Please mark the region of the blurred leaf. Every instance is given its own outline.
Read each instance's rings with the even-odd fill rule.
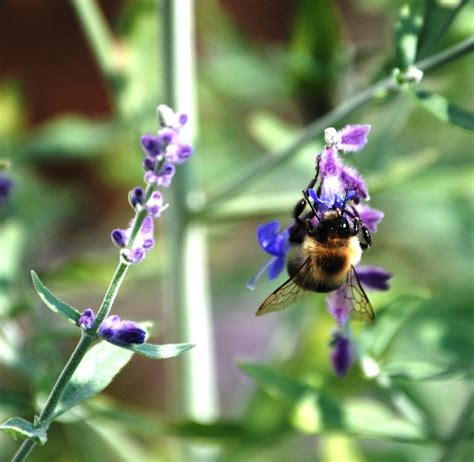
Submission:
[[[51,293],[41,281],[35,272],[31,270],[31,274],[34,286],[40,297],[47,306],[54,312],[60,316],[76,325],[78,324],[81,314],[71,306],[57,298],[54,294]]]
[[[120,370],[129,362],[134,353],[124,348],[120,348],[106,341],[102,341],[90,349],[86,354],[70,380],[63,393],[54,414],[54,418],[80,403],[97,394],[107,387]]]
[[[59,153],[63,156],[95,156],[102,152],[105,145],[112,139],[115,128],[112,123],[89,119],[70,115],[72,116],[63,116],[48,122],[41,126],[33,135],[30,139],[22,144],[18,155],[25,159],[48,157],[54,157]]]
[[[450,102],[442,96],[426,91],[419,90],[415,92],[415,96],[422,106],[442,121],[450,123],[469,130],[474,130],[474,113],[458,106]]]
[[[160,345],[145,343],[141,344],[134,344],[123,346],[116,345],[120,347],[138,353],[151,359],[165,359],[177,356],[193,348],[196,345],[190,344],[166,344]]]
[[[0,429],[14,439],[17,440],[33,439],[37,443],[44,445],[47,440],[47,436],[45,430],[41,428],[36,428],[29,422],[24,419],[18,417],[14,417],[9,419],[4,423],[0,425]]]
[[[219,421],[207,424],[203,423],[188,421],[169,424],[167,427],[167,433],[181,437],[188,438],[193,438],[205,440],[217,440],[238,439],[244,437],[252,437],[240,422],[226,421]]]
[[[314,388],[290,377],[285,375],[274,369],[263,365],[251,363],[241,363],[239,366],[245,373],[251,377],[271,396],[277,399],[281,399],[293,401],[300,399],[306,392],[315,392]]]
[[[418,37],[423,24],[423,0],[414,0],[409,3],[406,3],[401,9],[399,19],[396,26],[396,43],[397,65],[400,69],[405,70],[415,62],[418,42]]]
[[[448,366],[444,365],[418,361],[401,361],[387,364],[382,367],[382,372],[392,377],[390,378],[414,381],[445,380],[453,380],[470,379],[474,377],[474,363],[469,364],[455,365]]]
[[[0,254],[1,258],[0,271],[0,318],[12,315],[11,311],[13,306],[12,292],[14,281],[19,269],[21,263],[25,240],[24,232],[20,224],[14,221],[5,221],[0,228]]]
[[[398,297],[383,308],[377,311],[376,317],[376,321],[373,326],[366,328],[361,336],[361,340],[364,346],[374,357],[379,358],[388,347],[390,343],[398,332],[421,304],[424,301],[429,297],[425,294],[421,293],[416,293],[412,294],[406,294]]]
[[[451,0],[447,1],[437,0],[427,0],[425,3],[425,11],[422,31],[419,35],[417,58],[421,59],[429,55],[433,49],[448,29],[461,10],[468,2],[468,0]]]

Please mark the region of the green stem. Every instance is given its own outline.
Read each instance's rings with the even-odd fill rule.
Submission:
[[[208,196],[205,207],[194,212],[202,213],[212,208],[229,197],[234,197],[242,190],[248,186],[255,180],[288,161],[294,153],[316,137],[323,133],[324,129],[337,123],[362,107],[382,96],[398,91],[399,86],[392,77],[383,79],[341,104],[331,111],[304,128],[287,147],[264,156],[238,178],[231,182],[227,181],[224,185]],[[470,37],[464,41],[442,52],[415,63],[415,67],[427,73],[463,56],[474,50],[474,38]]]
[[[94,340],[93,336],[84,333],[57,380],[50,394],[46,404],[38,420],[35,424],[37,427],[43,426],[47,429],[51,423],[50,420],[54,413],[56,407],[64,390],[76,369],[79,365],[86,352]],[[22,462],[26,459],[36,444],[32,439],[24,441],[11,462]]]

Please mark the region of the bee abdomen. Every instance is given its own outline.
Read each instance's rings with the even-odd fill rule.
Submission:
[[[316,257],[315,259],[315,263],[319,271],[330,276],[335,275],[339,273],[345,269],[347,263],[347,259],[342,255],[334,253],[330,253],[325,255]]]

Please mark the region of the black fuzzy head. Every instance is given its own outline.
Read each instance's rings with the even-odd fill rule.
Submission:
[[[351,229],[348,220],[343,216],[339,216],[325,218],[319,223],[315,231],[315,236],[318,241],[323,242],[331,238],[349,238],[351,235]]]

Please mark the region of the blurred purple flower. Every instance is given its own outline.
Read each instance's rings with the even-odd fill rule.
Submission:
[[[353,349],[352,345],[351,340],[347,337],[340,331],[337,331],[333,334],[333,338],[331,342],[331,346],[332,350],[331,355],[331,363],[334,371],[340,378],[344,377],[347,373],[352,363],[353,359]]]
[[[339,133],[341,140],[337,146],[341,151],[346,152],[353,152],[361,150],[367,142],[368,137],[371,127],[370,125],[347,125],[340,130]]]
[[[146,210],[147,208],[147,213],[153,218],[158,218],[163,210],[167,207],[163,205],[163,197],[161,192],[159,191],[154,191],[151,196],[147,203]]]
[[[10,192],[13,186],[13,182],[12,181],[9,177],[2,173],[0,173],[0,204],[3,204],[7,202],[10,194]]]
[[[281,232],[279,232],[280,226],[280,221],[273,221],[259,225],[257,229],[257,240],[263,250],[273,256],[259,271],[246,286],[253,291],[257,282],[264,272],[267,270],[267,275],[270,280],[275,279],[283,270],[285,266],[286,255],[290,247],[289,238],[289,233],[288,228]]]
[[[132,208],[136,209],[136,207],[143,204],[144,196],[144,192],[143,188],[139,187],[135,187],[129,194],[129,202],[132,207]]]
[[[109,342],[119,345],[141,344],[144,343],[146,336],[146,331],[138,324],[132,321],[126,320],[121,320],[118,315],[113,315],[106,318],[99,327],[98,331],[98,335]]]
[[[131,263],[137,263],[144,259],[146,254],[154,245],[154,236],[153,238],[154,225],[152,216],[147,215],[144,220],[136,237],[131,248],[127,248],[132,230],[134,225],[135,219],[131,221],[129,227],[125,230],[121,229],[117,229],[113,231],[111,236],[113,241],[118,247],[122,248],[121,254],[125,259],[127,261]]]
[[[377,266],[369,265],[361,265],[357,267],[357,272],[359,279],[361,283],[365,288],[373,290],[384,291],[389,290],[389,286],[388,282],[393,276],[393,274],[386,271],[381,267]]]
[[[328,311],[335,320],[340,327],[344,326],[350,316],[351,308],[344,296],[343,288],[339,288],[332,292],[326,299]]]

